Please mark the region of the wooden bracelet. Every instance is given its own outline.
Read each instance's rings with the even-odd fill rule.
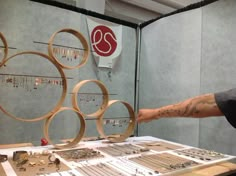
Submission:
[[[101,137],[103,137],[107,139],[111,142],[121,142],[128,138],[133,133],[135,125],[135,114],[133,108],[126,102],[118,100],[110,100],[107,107],[106,108],[103,114],[101,114],[97,120],[97,129]],[[128,127],[125,132],[118,137],[108,137],[110,136],[105,135],[103,127],[103,118],[105,111],[112,105],[116,103],[122,103],[127,109],[129,113],[130,119]]]
[[[6,40],[3,34],[0,32],[0,38],[3,43],[4,47],[3,45],[4,49],[4,53],[3,58],[0,58],[1,61],[2,59],[2,62],[0,62],[0,67],[4,65],[4,61],[6,60],[8,53],[8,45]]]
[[[90,51],[89,46],[85,38],[80,32],[73,29],[67,28],[66,29],[62,29],[56,32],[50,37],[49,41],[48,50],[49,56],[50,56],[63,68],[68,69],[72,69],[79,68],[86,64],[86,63],[88,59],[89,53]],[[63,64],[58,60],[54,54],[53,49],[53,45],[54,39],[58,33],[62,33],[63,32],[69,33],[73,35],[77,38],[78,38],[81,43],[82,44],[84,53],[81,63],[80,63],[76,66],[67,66]]]
[[[59,149],[66,148],[70,148],[75,146],[79,143],[83,136],[85,131],[85,121],[83,115],[79,112],[73,108],[66,107],[62,107],[50,117],[46,119],[44,126],[44,135],[45,137],[51,145],[52,144],[55,148]],[[69,110],[74,111],[77,115],[80,121],[80,129],[76,137],[71,141],[66,144],[53,144],[49,136],[49,128],[50,124],[55,116],[62,111],[66,111],[64,110]]]
[[[95,80],[82,80],[84,81],[80,81],[73,89],[72,94],[72,103],[73,107],[77,110],[82,114],[85,116],[92,117],[97,117],[101,115],[105,110],[108,104],[109,98],[108,92],[105,86],[101,81]],[[86,84],[92,82],[98,85],[97,86],[101,89],[103,97],[103,102],[99,109],[95,112],[90,114],[86,114],[81,111],[79,107],[77,99],[78,97],[78,93],[81,87]]]
[[[17,56],[22,55],[30,54],[40,56],[46,59],[52,63],[55,66],[59,72],[62,79],[63,85],[62,83],[63,90],[60,98],[56,105],[51,111],[44,115],[39,117],[28,118],[28,119],[20,117],[17,117],[10,113],[1,106],[0,107],[0,108],[5,114],[14,119],[26,122],[33,122],[37,121],[42,120],[49,117],[61,107],[63,103],[66,96],[67,88],[67,84],[65,75],[63,71],[60,66],[53,61],[48,55],[39,52],[31,51],[27,51],[19,53],[18,53],[12,56],[5,60],[4,64],[11,59]]]

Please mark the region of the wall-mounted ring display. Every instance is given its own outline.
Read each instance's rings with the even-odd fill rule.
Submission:
[[[8,51],[8,47],[7,42],[3,34],[0,32],[0,41],[1,39],[0,46],[0,67],[3,65],[5,64],[3,64],[7,57]],[[1,41],[3,45],[2,47],[1,45]]]
[[[76,109],[85,116],[92,117],[97,117],[101,115],[105,110],[108,104],[109,98],[108,92],[105,86],[101,81],[95,80],[82,80],[84,81],[80,81],[73,89],[72,94],[72,104],[75,109]],[[101,92],[102,98],[102,102],[100,106],[99,106],[97,111],[89,114],[84,113],[81,109],[78,102],[78,96],[80,89],[88,83],[93,83],[97,85],[100,89],[102,93]]]
[[[49,142],[51,144],[56,148],[58,149],[67,148],[73,147],[79,143],[83,136],[85,131],[85,121],[83,115],[78,111],[72,108],[66,107],[62,107],[50,117],[46,119],[44,126],[44,135],[45,137]],[[53,143],[49,136],[49,127],[51,123],[55,116],[62,112],[63,111],[72,111],[77,114],[78,117],[80,121],[80,127],[79,131],[76,136],[73,140],[65,144],[53,144]]]
[[[38,121],[49,117],[61,107],[64,100],[66,96],[67,88],[67,83],[65,75],[61,67],[52,60],[49,56],[42,53],[31,51],[27,51],[18,53],[8,58],[4,61],[4,64],[9,64],[10,59],[16,67],[11,71],[15,71],[18,69],[23,69],[20,66],[24,65],[25,60],[25,67],[27,68],[28,58],[34,62],[39,58],[38,62],[41,63],[41,62],[45,63],[45,59],[49,61],[53,65],[47,64],[55,68],[49,68],[56,72],[55,73],[59,75],[58,77],[42,76],[43,77],[32,75],[24,74],[18,75],[20,74],[0,74],[2,82],[6,84],[6,87],[1,86],[4,91],[9,92],[5,98],[11,97],[10,99],[14,99],[15,102],[19,98],[19,104],[16,108],[11,106],[9,102],[4,100],[1,105],[0,108],[5,114],[14,119],[26,122]],[[50,106],[46,106],[45,114],[41,116],[37,115],[43,111],[36,107],[34,108],[38,111],[34,117],[18,117],[21,115],[13,115],[13,113],[10,113],[9,110],[17,114],[22,114],[24,110],[24,112],[29,112],[30,116],[32,116],[33,111],[27,109],[30,105],[34,107],[32,103],[29,102],[27,98],[31,98],[30,100],[37,103],[41,100],[43,100],[48,96],[43,96],[41,92],[34,94],[37,90],[42,87],[43,88],[39,90],[44,90],[45,93],[53,89],[53,94],[59,100],[51,100]],[[5,101],[9,104],[5,104],[12,108],[7,108],[3,106]],[[29,84],[35,87],[31,90],[28,90]],[[39,66],[38,71],[45,74],[45,71],[40,71],[42,70]],[[56,95],[56,90],[58,90],[58,93],[61,93],[61,95]],[[14,92],[9,93],[10,89]],[[22,98],[19,96],[28,96]],[[35,72],[36,68],[31,71]],[[22,72],[26,73],[27,69]],[[13,68],[10,64],[9,68]],[[59,88],[55,90],[55,86]],[[12,97],[13,93],[16,96]],[[17,87],[18,91],[15,90]]]
[[[69,69],[79,68],[86,64],[89,54],[89,46],[84,36],[79,32],[73,29],[65,28],[67,29],[63,29],[56,32],[50,37],[49,41],[48,50],[49,54],[62,68]],[[82,44],[81,48],[77,48],[68,46],[64,46],[56,44],[54,44],[54,41],[56,37],[59,33],[67,33],[71,34],[77,38],[80,42]],[[63,59],[69,61],[73,61],[78,60],[79,62],[80,63],[74,66],[70,66],[62,63],[60,59]],[[79,58],[82,57],[82,59]]]
[[[133,109],[130,104],[129,104],[126,102],[118,100],[110,100],[107,107],[106,108],[104,112],[97,120],[97,129],[99,133],[101,136],[102,137],[107,139],[111,142],[121,142],[123,141],[132,135],[133,132],[135,127],[135,114]],[[103,124],[104,126],[104,115],[105,113],[108,109],[110,107],[114,104],[117,104],[115,103],[120,103],[124,105],[127,109],[129,114],[128,126],[124,132],[124,133],[117,135],[118,134],[112,135],[110,136],[105,134]]]

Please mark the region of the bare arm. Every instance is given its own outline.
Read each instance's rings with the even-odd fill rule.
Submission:
[[[138,118],[137,121],[140,122],[146,122],[164,117],[193,117],[200,118],[212,116],[222,116],[223,114],[218,107],[215,101],[215,99],[214,94],[204,94],[206,95],[202,95],[185,100],[176,104],[165,106],[160,108],[152,109],[140,109],[138,114]]]

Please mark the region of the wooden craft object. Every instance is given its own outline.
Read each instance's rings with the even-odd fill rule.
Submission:
[[[108,105],[105,110],[103,114],[97,119],[97,129],[101,137],[104,138],[108,139],[111,142],[121,142],[128,138],[133,132],[134,131],[135,123],[135,114],[133,109],[130,104],[129,104],[126,102],[118,100],[110,100],[108,103]],[[126,130],[123,134],[121,134],[117,137],[108,136],[104,133],[103,124],[103,117],[106,110],[115,103],[120,103],[124,105],[127,109],[128,110],[130,119],[129,124]]]
[[[3,57],[1,58],[0,56],[0,67],[4,65],[4,61],[6,60],[8,53],[8,45],[6,40],[3,34],[0,32],[0,40],[1,40],[3,44],[3,49],[4,47],[3,52]]]
[[[29,55],[29,54],[33,55],[40,56],[46,59],[54,65],[57,69],[60,74],[63,83],[62,86],[63,90],[61,96],[59,100],[55,106],[51,111],[44,115],[39,117],[35,117],[27,118],[18,117],[10,113],[1,106],[0,107],[0,108],[5,114],[14,119],[26,122],[33,122],[42,120],[47,118],[51,116],[62,106],[62,102],[63,103],[66,96],[67,88],[67,83],[65,75],[63,71],[60,66],[53,61],[48,55],[38,52],[30,51],[26,51],[24,52],[18,53],[10,57],[3,62],[6,63],[10,60],[16,57],[17,58],[16,56],[23,55]]]
[[[72,94],[72,103],[73,107],[77,110],[82,114],[85,116],[92,117],[97,117],[101,115],[105,110],[108,104],[109,99],[108,92],[105,86],[101,81],[95,80],[82,80],[84,81],[80,81],[73,89]],[[95,112],[90,114],[86,114],[82,112],[80,108],[77,100],[78,98],[78,92],[79,92],[81,87],[90,82],[97,84],[97,86],[101,89],[103,97],[103,101],[99,109]]]
[[[83,136],[85,131],[85,121],[83,115],[78,111],[72,108],[66,107],[61,107],[58,111],[54,113],[51,117],[46,119],[44,126],[44,135],[45,137],[51,145],[52,144],[55,148],[59,149],[66,148],[70,148],[75,146],[79,143]],[[65,144],[53,144],[53,143],[49,136],[49,128],[50,124],[56,115],[62,111],[64,111],[67,110],[74,111],[77,115],[80,121],[80,129],[76,137],[71,141]]]
[[[18,143],[16,144],[2,144],[0,145],[0,149],[17,148],[22,147],[30,147],[34,145],[31,143]]]
[[[49,42],[48,48],[49,56],[50,56],[63,68],[68,69],[72,69],[79,68],[86,64],[86,62],[87,62],[90,50],[89,51],[89,46],[85,38],[80,32],[73,29],[67,28],[66,29],[62,29],[56,32],[50,37]],[[69,33],[75,36],[81,43],[83,47],[84,48],[82,48],[84,52],[82,60],[78,65],[74,66],[68,66],[61,63],[55,55],[53,51],[53,46],[54,38],[55,38],[57,34],[62,33],[62,32]]]

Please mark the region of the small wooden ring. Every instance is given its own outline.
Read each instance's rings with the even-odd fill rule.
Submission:
[[[72,103],[73,107],[77,110],[82,114],[85,116],[92,117],[97,117],[101,115],[105,110],[108,104],[109,98],[108,92],[105,86],[101,81],[95,80],[82,80],[84,81],[80,81],[73,89],[72,94]],[[93,83],[97,84],[97,86],[101,89],[103,97],[103,102],[99,109],[95,112],[90,114],[86,114],[81,111],[79,107],[77,99],[78,93],[81,87],[89,82],[93,82]]]
[[[58,149],[74,147],[75,146],[79,143],[83,136],[85,131],[85,121],[83,116],[80,112],[73,108],[66,107],[62,107],[50,117],[46,119],[44,126],[44,136],[48,142],[54,146],[54,147]],[[66,144],[53,144],[49,136],[49,127],[51,122],[56,115],[62,111],[64,111],[65,110],[70,110],[74,111],[77,115],[80,121],[80,129],[76,137],[71,141]]]
[[[67,88],[67,83],[65,75],[63,71],[60,66],[51,59],[48,55],[41,53],[33,51],[26,51],[24,52],[18,53],[10,57],[5,60],[4,64],[8,61],[16,56],[20,55],[29,54],[37,55],[47,59],[49,61],[56,67],[60,74],[62,79],[63,84],[62,85],[63,89],[62,94],[60,99],[56,105],[51,111],[44,115],[40,117],[38,117],[27,119],[21,117],[17,117],[13,115],[6,110],[1,106],[0,107],[0,108],[5,114],[14,119],[26,122],[33,122],[37,121],[42,120],[49,117],[62,106],[63,103],[66,96]]]
[[[50,37],[49,42],[48,48],[49,56],[50,56],[63,68],[68,69],[72,69],[79,68],[86,64],[86,62],[87,62],[90,50],[89,51],[89,46],[84,36],[79,32],[73,29],[67,28],[65,29],[63,29],[56,32]],[[53,52],[53,42],[56,35],[62,32],[66,32],[71,34],[78,38],[81,43],[82,43],[84,52],[83,58],[81,62],[76,66],[67,66],[61,63],[56,57]]]
[[[0,61],[0,67],[4,65],[4,61],[6,60],[8,53],[8,45],[6,40],[3,34],[0,32],[0,38],[3,43],[4,46],[2,47],[6,48],[4,50],[4,54],[3,58],[0,58],[2,61],[1,63]]]
[[[122,142],[129,137],[133,133],[135,126],[135,114],[133,109],[130,104],[129,104],[126,102],[118,100],[110,100],[107,107],[106,108],[103,114],[98,118],[96,122],[97,122],[97,129],[101,137],[108,139],[110,142],[114,142],[114,143],[118,142]],[[121,136],[119,137],[110,137],[106,135],[105,135],[103,127],[103,118],[105,111],[112,105],[116,103],[122,103],[127,109],[129,113],[130,119],[128,127],[124,133],[119,135]]]

